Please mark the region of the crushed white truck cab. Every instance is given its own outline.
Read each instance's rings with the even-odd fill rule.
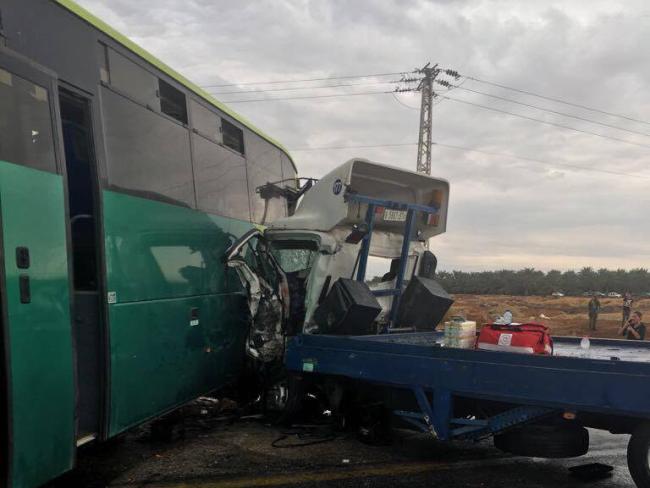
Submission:
[[[353,159],[340,166],[321,179],[303,197],[293,215],[276,221],[264,230],[253,229],[232,245],[225,257],[227,266],[235,270],[248,293],[252,324],[247,346],[249,355],[263,362],[275,361],[281,357],[286,337],[301,333],[323,333],[323,323],[318,321],[316,312],[338,280],[353,280],[364,283],[369,256],[382,258],[391,263],[391,269],[382,277],[368,284],[381,309],[370,325],[375,331],[384,328],[407,325],[398,323],[395,311],[401,288],[415,275],[431,277],[435,269],[435,257],[428,249],[428,239],[446,231],[449,190],[448,181],[361,159]]]

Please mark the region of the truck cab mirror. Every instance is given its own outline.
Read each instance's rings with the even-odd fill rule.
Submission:
[[[359,224],[355,224],[352,231],[346,238],[345,242],[347,243],[358,244],[369,232],[369,226],[365,223],[361,223]]]

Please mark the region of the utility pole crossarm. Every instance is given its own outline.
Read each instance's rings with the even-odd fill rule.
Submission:
[[[442,73],[457,80],[462,77],[456,70],[439,68],[437,63],[432,67],[428,62],[424,67],[416,69],[411,73],[417,73],[420,77],[402,75],[400,82],[407,83],[419,81],[418,87],[405,87],[399,86],[393,91],[399,93],[421,91],[420,124],[419,129],[417,162],[416,171],[422,173],[429,175],[431,174],[432,124],[432,117],[433,99],[438,96],[432,87],[435,81],[449,90],[456,86],[443,79],[437,80],[438,75]]]

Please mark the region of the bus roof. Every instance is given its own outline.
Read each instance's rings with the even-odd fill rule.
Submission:
[[[266,134],[240,115],[160,60],[140,46],[88,11],[72,0],[52,0],[73,13],[136,54],[202,98],[209,103],[218,108],[284,152],[288,157],[297,173],[297,168],[289,151],[279,142]]]

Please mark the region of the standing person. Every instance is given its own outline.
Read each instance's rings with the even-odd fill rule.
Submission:
[[[619,330],[620,334],[631,340],[644,340],[645,338],[646,328],[645,324],[641,321],[642,317],[642,313],[639,311],[635,311],[627,322]]]
[[[626,291],[623,298],[622,319],[621,326],[624,326],[628,321],[630,317],[631,310],[633,301],[632,297],[629,291]]]
[[[596,330],[596,324],[601,305],[596,295],[592,295],[592,297],[588,304],[589,322],[589,330],[594,331]]]

